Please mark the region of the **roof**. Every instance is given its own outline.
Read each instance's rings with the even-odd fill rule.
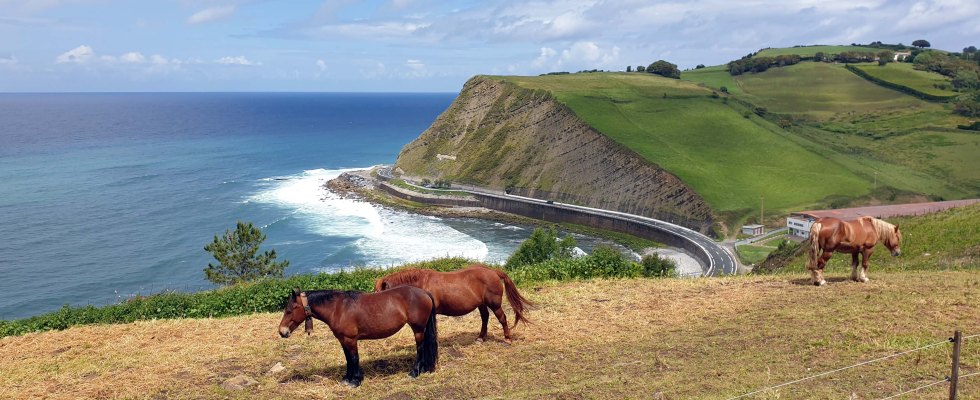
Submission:
[[[763,227],[763,225],[756,224],[752,224],[750,225],[743,225],[742,228],[758,229]]]
[[[970,199],[966,200],[962,200],[905,204],[862,207],[841,209],[804,211],[792,212],[791,216],[815,218],[833,217],[844,220],[849,220],[856,219],[863,216],[871,216],[881,218],[899,216],[920,215],[932,213],[952,208],[965,206],[973,204],[980,203],[980,199]]]

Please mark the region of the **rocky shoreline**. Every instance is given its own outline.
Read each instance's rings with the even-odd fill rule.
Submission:
[[[525,217],[480,207],[445,206],[416,203],[392,196],[379,188],[380,181],[374,176],[374,168],[343,173],[336,178],[325,183],[324,187],[344,198],[364,201],[381,206],[424,215],[448,218],[474,218],[512,224],[518,224],[532,226],[541,225],[541,221]],[[702,271],[701,266],[695,258],[680,249],[668,248],[649,247],[637,250],[640,256],[655,253],[675,261],[678,274],[685,276],[699,275]]]

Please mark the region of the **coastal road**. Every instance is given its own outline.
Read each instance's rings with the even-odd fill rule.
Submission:
[[[672,223],[647,217],[614,211],[554,202],[521,196],[511,195],[498,191],[494,191],[467,185],[460,185],[454,184],[451,191],[463,191],[481,195],[531,203],[551,207],[570,210],[624,220],[652,227],[687,241],[698,247],[707,258],[707,265],[702,265],[705,276],[731,275],[738,273],[738,263],[731,251],[721,244],[698,232]],[[388,179],[393,179],[390,172],[390,167],[384,167],[379,169],[378,175]],[[427,190],[439,190],[430,188],[423,188]]]

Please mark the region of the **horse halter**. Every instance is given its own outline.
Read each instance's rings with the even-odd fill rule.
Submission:
[[[313,332],[312,312],[305,292],[301,292],[299,297],[305,312],[305,332],[309,335]]]

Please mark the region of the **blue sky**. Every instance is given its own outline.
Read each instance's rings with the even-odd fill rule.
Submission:
[[[886,1],[882,0],[781,0],[617,1],[585,0],[553,1],[442,1],[413,0],[355,1],[167,0],[0,0],[0,92],[101,91],[252,91],[457,92],[468,77],[479,74],[532,74],[589,69],[619,70],[665,58],[683,68],[721,64],[763,47],[880,41],[909,43],[917,39],[928,39],[935,48],[959,51],[969,45],[980,45],[980,2],[973,0]]]

